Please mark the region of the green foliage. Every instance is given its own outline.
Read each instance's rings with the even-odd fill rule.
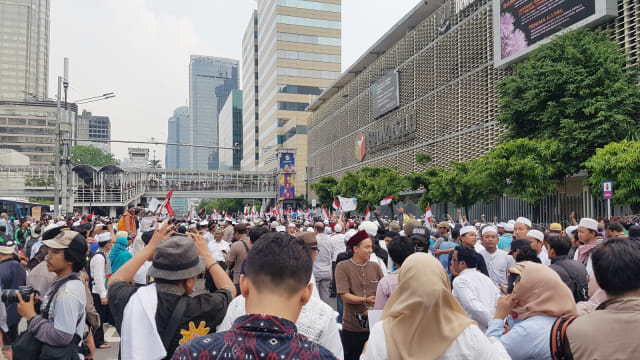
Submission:
[[[425,165],[429,163],[432,159],[431,155],[424,153],[419,153],[417,154],[416,155],[416,160],[418,164]]]
[[[555,140],[539,140],[517,139],[502,143],[483,157],[485,168],[485,174],[496,187],[499,192],[519,198],[533,205],[554,191],[567,170],[563,161],[564,157],[562,151],[564,146]]]
[[[72,147],[72,161],[73,165],[90,165],[96,167],[101,167],[106,165],[115,164],[119,164],[119,162],[112,153],[106,154],[100,149],[93,146],[88,146],[78,145]]]
[[[426,207],[424,201],[431,203],[438,203],[451,202],[457,206],[467,209],[477,202],[483,200],[488,200],[490,195],[497,193],[498,189],[497,185],[487,174],[485,163],[483,158],[462,162],[451,162],[451,169],[445,169],[439,170],[436,176],[430,178],[429,190],[425,194],[424,199],[421,199],[420,205]]]
[[[583,162],[595,153],[595,149],[613,141],[618,141],[638,135],[638,122],[634,118],[640,110],[640,89],[637,84],[637,70],[627,66],[627,59],[623,51],[604,32],[584,29],[562,35],[533,52],[526,61],[516,66],[515,74],[499,83],[500,111],[497,120],[508,128],[505,139],[529,138],[534,139],[554,139],[563,145],[564,162],[567,166],[566,174],[573,174],[579,170]]]
[[[586,161],[584,165],[589,173],[589,178],[584,182],[591,187],[592,191],[595,196],[601,196],[602,192],[602,182],[608,180],[613,181],[614,191],[614,197],[612,201],[616,204],[625,205],[631,205],[634,213],[638,213],[640,209],[640,171],[640,142],[624,140],[616,143],[611,143],[600,149],[597,149],[596,154]]]
[[[32,175],[28,175],[24,177],[25,186],[45,187],[48,186],[53,186],[54,184],[54,180],[53,176],[49,176],[45,175],[44,176]]]
[[[207,214],[212,214],[214,207],[218,212],[222,212],[223,209],[229,213],[243,212],[244,208],[244,204],[242,199],[218,199],[216,200],[205,200],[201,201],[196,210],[199,211],[203,208],[207,209],[206,210]],[[259,205],[260,204],[256,203],[256,208],[259,209]]]
[[[149,166],[153,169],[158,169],[162,167],[161,165],[161,161],[159,160],[150,160],[149,162]]]
[[[49,205],[53,205],[54,203],[54,199],[52,198],[40,198],[34,197],[36,198],[30,197],[32,198],[28,198],[29,202],[33,203]]]
[[[334,191],[336,186],[338,182],[334,177],[330,176],[326,176],[319,179],[317,183],[311,184],[310,187],[315,193],[317,195],[318,203],[321,207],[330,208],[336,195]]]

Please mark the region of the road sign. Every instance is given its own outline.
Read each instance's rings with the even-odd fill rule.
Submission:
[[[602,185],[603,191],[603,199],[608,200],[613,198],[613,182],[611,181],[603,181]]]

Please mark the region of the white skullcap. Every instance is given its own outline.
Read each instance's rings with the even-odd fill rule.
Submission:
[[[511,225],[514,225],[515,224],[515,220],[512,220],[512,219],[507,222],[507,223]]]
[[[498,233],[496,228],[492,226],[487,226],[482,229],[482,233],[483,237],[487,232],[493,232],[497,234]]]
[[[530,228],[532,227],[532,223],[531,222],[528,218],[522,217],[518,217],[515,222],[516,223],[520,223],[525,225],[529,227]]]
[[[189,229],[191,229],[196,228],[196,224],[193,223],[189,225]]]
[[[334,227],[335,234],[336,233],[340,233],[344,230],[343,229],[341,224],[336,224]]]
[[[483,225],[479,222],[477,222],[473,225],[475,225],[475,227],[479,227]]]
[[[541,231],[537,230],[531,230],[527,232],[526,236],[532,237],[538,240],[539,241],[543,241],[544,239],[544,235]]]
[[[100,243],[100,242],[104,242],[109,241],[112,239],[112,234],[109,232],[104,232],[95,236],[95,240]]]
[[[505,224],[506,226],[507,224],[503,222],[499,222],[497,225],[497,228],[505,228]]]
[[[584,227],[590,230],[597,231],[598,231],[598,222],[595,220],[591,218],[581,218],[581,219],[578,226]]]
[[[314,232],[315,231],[313,227],[309,227],[305,230],[309,232]]]
[[[370,237],[374,238],[377,234],[378,226],[374,223],[370,221],[363,221],[358,228],[358,230],[365,230]]]
[[[504,228],[505,232],[509,232],[510,233],[514,231],[514,225],[512,224],[506,223],[508,224],[505,224]]]
[[[470,226],[465,226],[460,229],[460,235],[462,236],[466,234],[467,233],[472,232],[477,235],[477,232],[475,226],[474,226],[468,225]]]
[[[278,226],[277,226],[275,230],[278,232],[285,232],[286,230],[286,228],[284,226],[280,225]]]
[[[289,227],[296,227],[296,224],[292,223],[290,223],[286,226]]]
[[[352,236],[356,234],[358,232],[354,229],[349,229],[345,234],[344,238],[344,242],[346,243],[350,240]]]
[[[577,230],[578,226],[568,226],[565,230],[568,237],[570,238],[572,237],[574,232]]]

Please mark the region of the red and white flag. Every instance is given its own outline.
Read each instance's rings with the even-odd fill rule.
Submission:
[[[258,214],[255,206],[256,205],[253,205],[251,212],[252,217],[258,216],[256,215]]]
[[[329,218],[327,210],[323,208],[321,208],[322,216],[323,220],[329,220]]]
[[[333,201],[332,207],[337,210],[340,208],[340,204],[336,198],[334,198],[334,203]]]
[[[367,207],[366,212],[364,216],[364,219],[368,221],[370,218],[370,211],[369,207]]]
[[[175,213],[171,206],[170,199],[173,193],[174,189],[171,189],[165,197],[159,208],[160,209],[166,209],[167,212],[170,217],[173,217]]]
[[[387,205],[391,203],[394,197],[394,194],[383,199],[380,203],[381,206]]]
[[[425,218],[427,219],[427,223],[431,224],[431,218],[432,220],[433,215],[430,208],[430,204],[428,204],[426,209]]]

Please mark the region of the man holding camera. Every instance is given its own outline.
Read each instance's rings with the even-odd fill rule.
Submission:
[[[24,269],[20,264],[14,253],[15,249],[15,242],[7,237],[3,237],[0,246],[0,280],[1,286],[4,291],[11,291],[25,285],[26,281],[26,273]],[[3,341],[5,345],[9,345],[13,343],[18,334],[18,325],[20,318],[17,309],[16,303],[6,303],[8,333],[3,333]],[[4,303],[4,295],[3,300]]]

